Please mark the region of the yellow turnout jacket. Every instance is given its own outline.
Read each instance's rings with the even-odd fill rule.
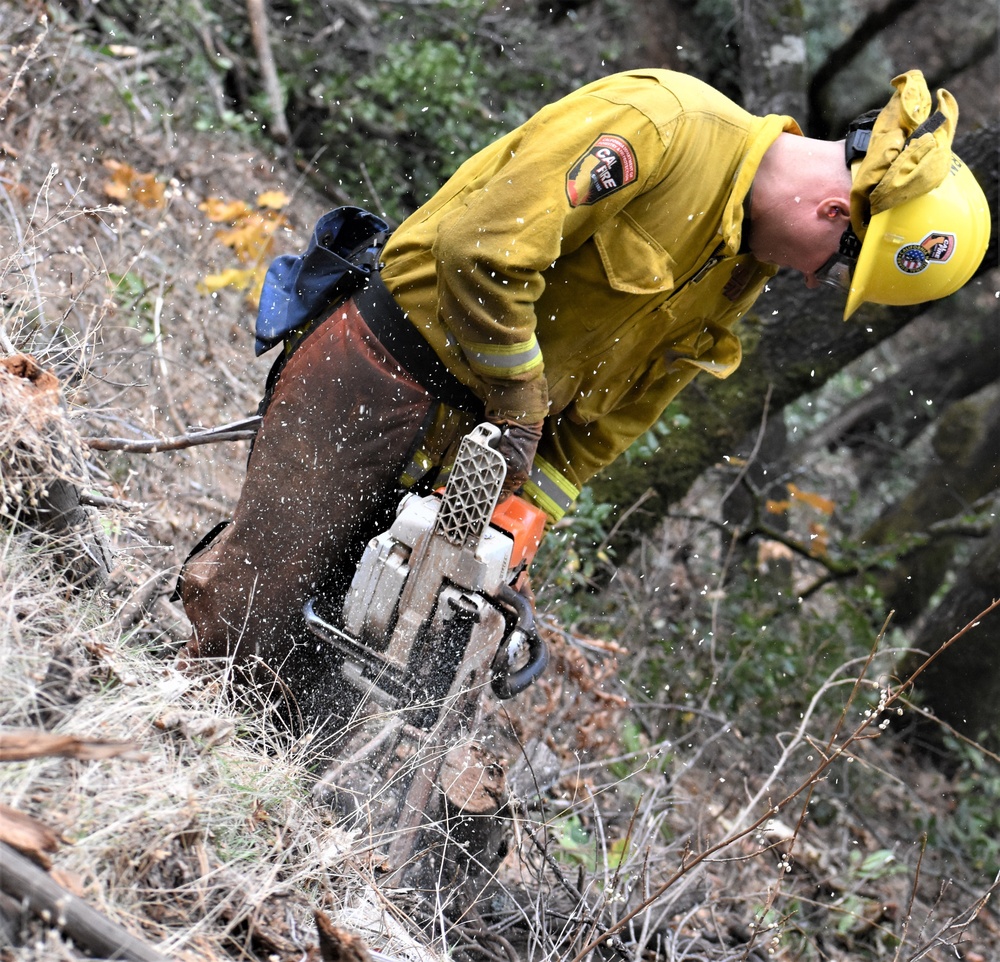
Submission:
[[[485,402],[488,417],[532,422],[546,419],[546,429],[527,493],[558,519],[586,480],[617,457],[657,420],[671,400],[700,370],[724,378],[739,366],[742,348],[732,328],[776,270],[740,250],[748,192],[762,156],[782,131],[801,133],[791,117],[754,117],[708,85],[680,73],[651,69],[608,76],[544,108],[529,121],[466,161],[440,191],[395,231],[384,253],[386,285],[447,367]]]

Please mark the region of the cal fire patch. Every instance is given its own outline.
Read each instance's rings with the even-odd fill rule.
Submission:
[[[633,149],[627,141],[616,135],[604,133],[600,136],[576,162],[567,173],[566,184],[567,196],[572,207],[591,205],[635,181],[637,176],[637,163]]]
[[[898,250],[895,258],[897,267],[903,272],[909,274],[916,274],[925,270],[930,263],[935,262],[942,263],[947,261],[954,252],[956,240],[954,234],[931,232],[918,244],[907,244]]]

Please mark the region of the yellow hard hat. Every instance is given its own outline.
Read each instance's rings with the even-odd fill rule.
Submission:
[[[967,166],[952,152],[950,169],[941,184],[932,190],[874,215],[869,223],[852,277],[844,317],[846,321],[864,302],[890,305],[911,305],[943,297],[956,291],[970,279],[982,260],[990,237],[991,221],[988,203],[981,187]]]

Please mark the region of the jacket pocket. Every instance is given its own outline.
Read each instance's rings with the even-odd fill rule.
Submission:
[[[725,326],[709,318],[697,318],[675,334],[664,350],[663,358],[671,371],[691,367],[704,371],[718,378],[726,378],[738,368],[742,358],[742,347],[738,336]]]
[[[629,294],[652,295],[670,290],[673,286],[675,263],[669,254],[655,238],[646,231],[627,213],[621,212],[618,216],[602,225],[593,235],[609,284],[614,290]]]

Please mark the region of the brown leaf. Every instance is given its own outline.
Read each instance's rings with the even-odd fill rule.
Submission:
[[[811,556],[819,558],[826,557],[828,553],[829,543],[829,533],[825,526],[814,523],[809,524],[810,540],[810,547],[809,552]]]
[[[199,206],[199,210],[203,211],[212,222],[234,222],[245,216],[252,211],[251,207],[243,201],[235,201],[217,197],[205,199]]]
[[[250,211],[244,216],[235,221],[230,229],[218,231],[215,236],[220,242],[233,249],[239,261],[246,264],[257,264],[271,251],[273,234],[282,224],[283,218],[271,216],[266,212]]]
[[[59,842],[58,835],[41,822],[27,814],[0,803],[0,840],[13,847],[45,869],[52,865],[47,853],[54,853],[58,848]]]
[[[55,376],[41,368],[33,356],[24,354],[16,354],[0,359],[0,367],[4,372],[29,383],[32,389],[39,394],[57,398],[59,393],[59,381]]]
[[[249,269],[229,268],[221,272],[208,275],[196,284],[200,292],[209,294],[214,293],[227,287],[231,287],[237,290],[245,290],[252,285],[260,268]]]
[[[788,488],[789,492],[793,498],[799,500],[826,515],[831,515],[835,511],[836,505],[834,501],[817,493],[804,490],[792,483],[789,483]]]
[[[263,192],[257,196],[257,207],[275,210],[280,210],[286,207],[290,201],[290,197],[283,191],[277,190]]]
[[[105,160],[104,165],[110,171],[113,177],[102,186],[107,197],[123,202],[132,200],[149,209],[162,208],[165,202],[165,188],[152,173],[141,173],[129,165],[113,160]]]

